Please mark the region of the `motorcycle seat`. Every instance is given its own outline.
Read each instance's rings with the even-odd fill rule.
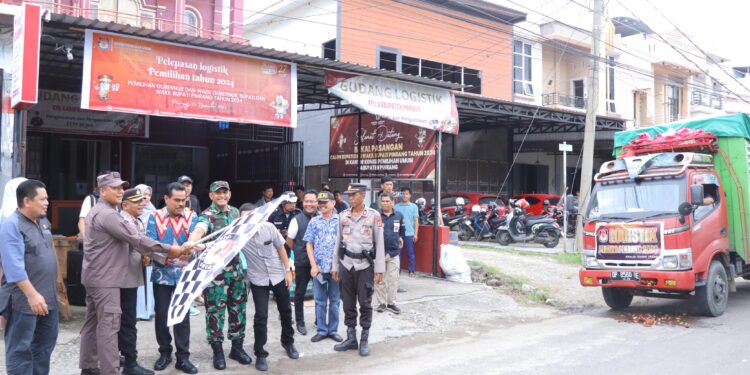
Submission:
[[[527,218],[526,223],[525,223],[527,227],[542,223],[554,223],[556,219],[548,217],[544,216],[545,217],[533,217]]]
[[[527,215],[526,218],[527,221],[537,221],[541,219],[548,218],[550,217],[547,215]]]

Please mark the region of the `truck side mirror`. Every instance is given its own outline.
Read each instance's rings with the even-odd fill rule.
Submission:
[[[679,220],[681,224],[685,224],[685,217],[690,215],[691,214],[693,210],[693,206],[691,203],[687,202],[683,202],[683,203],[679,205],[678,210],[680,216]]]
[[[704,188],[702,184],[694,184],[690,186],[691,198],[690,203],[695,206],[700,206],[704,205]]]

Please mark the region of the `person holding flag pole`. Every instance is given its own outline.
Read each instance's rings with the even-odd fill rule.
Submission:
[[[228,337],[232,343],[229,357],[244,365],[252,363],[252,358],[243,350],[246,322],[246,308],[248,296],[248,289],[244,274],[245,262],[238,253],[214,279],[209,287],[204,290],[203,295],[206,312],[206,328],[207,340],[213,351],[213,367],[218,370],[226,369],[226,362],[222,345],[224,338],[223,331],[225,314],[228,310]],[[226,181],[214,181],[209,187],[209,197],[213,204],[201,213],[198,224],[191,233],[188,241],[194,242],[209,234],[219,231],[228,226],[239,217],[239,210],[229,204],[231,197],[231,191],[229,185]]]

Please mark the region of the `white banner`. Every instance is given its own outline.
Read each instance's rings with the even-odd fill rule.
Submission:
[[[449,90],[420,85],[391,79],[371,76],[353,76],[348,74],[331,71],[325,71],[325,81],[330,93],[348,101],[353,105],[369,113],[387,118],[394,121],[448,133],[457,134],[459,127],[458,116],[454,94]]]
[[[81,109],[81,94],[77,93],[47,90],[40,90],[39,103],[28,111],[28,129],[33,131],[52,132],[57,132],[69,134],[76,134],[148,138],[148,116],[114,112],[105,112]]]
[[[248,241],[254,236],[258,229],[257,224],[267,221],[269,217],[276,209],[283,200],[295,197],[294,193],[288,192],[260,207],[251,215],[239,218],[232,222],[226,231],[213,241],[209,243],[207,249],[203,251],[185,268],[172,296],[168,312],[168,327],[182,322],[192,303],[225,267],[241,250]]]

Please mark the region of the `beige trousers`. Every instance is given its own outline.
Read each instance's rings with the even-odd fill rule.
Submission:
[[[376,284],[375,288],[378,305],[382,304],[389,305],[395,305],[398,285],[400,262],[400,257],[398,256],[392,257],[386,254],[385,261],[386,270],[384,276],[383,282]]]

